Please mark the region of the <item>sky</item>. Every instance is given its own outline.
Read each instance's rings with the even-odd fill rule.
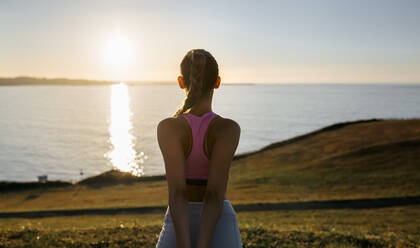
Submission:
[[[174,81],[179,74],[179,65],[183,57],[192,48],[202,48],[208,50],[218,61],[222,82],[237,83],[357,83],[372,82],[395,83],[420,83],[420,0],[347,0],[235,1],[220,0],[208,1],[93,1],[41,1],[0,0],[0,77],[30,76],[52,78],[58,77],[124,81]]]

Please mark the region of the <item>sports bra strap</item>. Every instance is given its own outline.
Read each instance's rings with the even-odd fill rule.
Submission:
[[[205,154],[203,147],[205,139],[206,132],[211,121],[214,118],[219,115],[211,111],[206,113],[201,116],[197,116],[190,113],[182,114],[182,116],[186,119],[188,123],[191,128],[192,134],[192,148],[190,153],[186,160],[186,178],[195,179],[207,179],[210,161]]]

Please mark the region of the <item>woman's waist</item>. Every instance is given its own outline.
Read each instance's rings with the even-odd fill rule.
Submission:
[[[207,184],[207,178],[186,178],[186,184],[189,185],[197,185],[206,186]]]
[[[192,214],[196,213],[197,214],[201,214],[202,208],[204,204],[204,202],[193,201],[189,201],[187,204],[188,210],[189,208],[189,213]],[[228,199],[224,199],[222,202],[222,213],[227,214],[236,214],[232,204],[231,203]],[[168,205],[166,212],[166,214],[170,214],[170,206]]]
[[[206,185],[195,185],[187,184],[186,186],[187,200],[190,202],[201,202],[205,199],[204,198],[206,191]],[[226,195],[224,194],[223,200],[226,200]]]

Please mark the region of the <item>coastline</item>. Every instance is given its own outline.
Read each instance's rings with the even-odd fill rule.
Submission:
[[[121,83],[117,81],[105,80],[76,79],[62,78],[45,78],[27,77],[23,76],[19,77],[8,78],[0,77],[0,86],[49,86],[47,85],[56,86],[107,86]],[[164,80],[160,81],[140,81],[130,80],[128,81],[124,81],[124,83],[130,86],[153,85],[157,86],[162,85],[176,85],[176,81],[168,81]],[[254,85],[257,83],[224,83],[224,85],[234,85],[232,86],[241,85],[241,86],[248,85]]]
[[[87,185],[108,186],[123,184],[129,185],[138,182],[144,182],[165,181],[166,177],[165,174],[159,175],[147,175],[139,177],[132,175],[129,173],[112,169],[99,174],[91,176],[76,182],[60,180],[49,181],[45,183],[34,181],[20,182],[3,180],[5,181],[0,181],[0,192],[15,191],[30,189],[66,187],[73,185]],[[287,146],[323,133],[337,130],[345,127],[351,125],[366,123],[405,120],[420,120],[420,118],[411,118],[403,119],[393,118],[381,119],[374,118],[370,119],[363,119],[351,121],[335,123],[292,138],[272,143],[253,151],[237,154],[233,157],[232,161],[236,161],[271,150],[282,147]]]

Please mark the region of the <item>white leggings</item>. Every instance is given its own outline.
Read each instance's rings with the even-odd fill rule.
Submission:
[[[215,228],[211,242],[211,248],[224,248],[222,247],[239,248],[243,247],[238,226],[236,214],[229,200],[224,200],[222,211]],[[162,229],[156,247],[159,248],[176,248],[176,237],[173,223],[169,208],[169,205],[166,212]],[[197,239],[200,215],[203,202],[188,202],[190,221],[190,227],[191,247],[195,247]]]

